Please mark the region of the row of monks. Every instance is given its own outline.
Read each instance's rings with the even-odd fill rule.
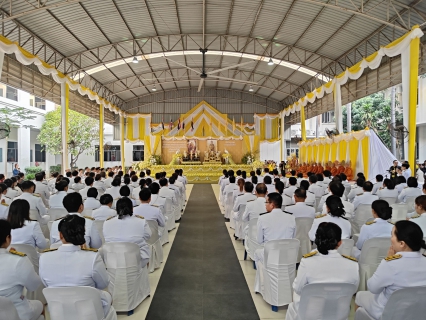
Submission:
[[[342,173],[346,175],[349,181],[353,180],[354,176],[353,171],[351,167],[351,161],[346,161],[342,160],[341,162],[337,161],[337,160],[333,162],[329,161],[323,167],[323,164],[318,162],[304,162],[299,164],[297,160],[293,159],[287,163],[288,170],[295,170],[297,174],[302,173],[304,177],[307,177],[309,172],[315,174],[321,174],[328,170],[331,176],[336,176]]]

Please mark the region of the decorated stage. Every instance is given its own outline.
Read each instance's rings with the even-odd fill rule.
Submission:
[[[222,164],[211,164],[205,163],[201,165],[186,165],[185,163],[178,165],[156,165],[148,167],[152,173],[151,175],[154,176],[158,172],[166,172],[168,177],[177,169],[184,169],[184,174],[187,178],[189,183],[217,183],[224,169],[237,171],[238,170],[243,170],[247,171],[247,176],[249,176],[249,172],[254,169],[251,165],[239,164],[230,165]]]

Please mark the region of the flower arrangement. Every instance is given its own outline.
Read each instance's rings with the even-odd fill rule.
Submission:
[[[148,160],[151,165],[160,165],[161,163],[161,157],[158,155],[151,155],[149,159]]]
[[[178,149],[174,155],[173,153],[172,162],[171,160],[170,165],[179,164],[181,162],[182,156],[182,155]]]
[[[244,154],[241,160],[241,161],[243,164],[247,164],[249,165],[253,163],[256,159],[256,157],[254,153],[248,152],[245,154]]]
[[[252,162],[253,170],[255,170],[263,167],[263,163],[259,160],[256,160]]]
[[[225,149],[225,151],[222,155],[222,159],[224,159],[225,164],[234,164],[234,160],[233,162],[232,157],[230,153]]]

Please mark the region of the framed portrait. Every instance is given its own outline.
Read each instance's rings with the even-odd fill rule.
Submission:
[[[194,153],[193,154],[197,151],[197,140],[195,139],[191,139],[187,140],[187,150],[188,154]]]
[[[207,140],[207,151],[210,153],[208,154],[212,153],[216,153],[218,151],[217,148],[217,140]]]

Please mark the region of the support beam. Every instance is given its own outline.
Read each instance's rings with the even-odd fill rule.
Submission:
[[[419,59],[420,39],[416,38],[411,40],[410,49],[410,58],[409,93],[409,133],[408,160],[412,168],[412,176],[416,176],[416,171],[415,167],[416,161],[416,117],[417,101],[418,79]]]
[[[352,103],[351,102],[347,104],[347,131],[348,133],[352,131],[352,122],[351,107]]]
[[[69,113],[69,87],[67,83],[63,83],[61,86],[61,126],[62,148],[62,160],[61,164],[62,174],[68,169],[70,169],[68,158],[68,145],[69,139],[68,135]]]
[[[391,124],[395,124],[395,87],[392,87],[391,90]],[[396,156],[396,139],[391,134],[391,151],[394,156]]]
[[[124,141],[125,131],[125,127],[124,116],[122,115],[120,115],[120,144],[121,160],[121,164],[123,172],[125,172],[125,145]]]
[[[99,105],[99,165],[102,169],[104,166],[104,107],[101,105]]]
[[[301,125],[301,131],[302,141],[306,141],[306,127],[305,111],[305,107],[302,106],[300,111]]]

